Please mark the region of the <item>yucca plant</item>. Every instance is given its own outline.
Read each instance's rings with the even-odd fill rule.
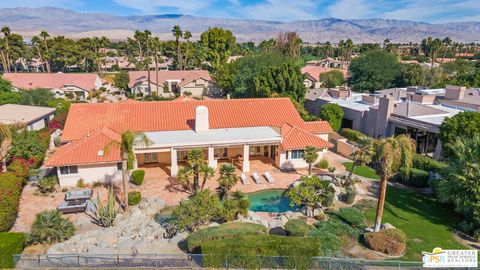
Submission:
[[[108,227],[113,226],[113,224],[118,212],[118,207],[116,207],[115,198],[114,191],[113,193],[113,188],[110,187],[108,191],[108,199],[106,205],[102,204],[99,196],[97,192],[97,199],[95,204],[96,208],[95,217],[95,222],[99,225],[104,227]]]

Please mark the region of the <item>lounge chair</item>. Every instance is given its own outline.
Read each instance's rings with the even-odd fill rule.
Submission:
[[[249,182],[247,177],[243,172],[240,177],[243,184],[245,185],[249,184]]]
[[[273,176],[269,173],[271,172],[266,171],[264,175],[268,182],[271,183],[275,183]]]
[[[64,214],[75,213],[85,212],[87,207],[87,202],[85,201],[63,201],[65,202],[61,202],[60,204],[57,208],[58,211]]]
[[[252,177],[257,184],[263,184],[263,181],[260,177],[255,171],[252,176]]]

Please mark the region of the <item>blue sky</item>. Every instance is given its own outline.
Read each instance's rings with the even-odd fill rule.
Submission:
[[[480,21],[480,0],[222,0],[91,0],[0,0],[0,7],[4,8],[21,7],[36,7],[49,6],[72,9],[81,12],[102,12],[117,15],[135,15],[154,14],[177,13],[211,17],[250,19],[259,19],[285,21],[319,19],[329,17],[345,19],[376,18],[422,21],[436,23],[462,21]]]

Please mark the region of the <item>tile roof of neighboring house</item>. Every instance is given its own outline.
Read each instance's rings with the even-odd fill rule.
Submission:
[[[150,75],[150,81],[155,84],[160,85],[164,84],[169,80],[180,80],[177,86],[181,87],[199,78],[202,78],[206,80],[211,81],[212,79],[207,70],[184,70],[180,71],[174,70],[159,70],[158,73],[158,84],[156,78],[156,72],[151,70]],[[130,71],[129,74],[130,79],[129,83],[129,87],[132,87],[139,83],[146,81],[148,77],[148,71]]]
[[[281,133],[283,138],[281,144],[283,149],[288,150],[303,149],[307,146],[313,146],[319,148],[329,148],[334,146],[332,144],[313,134],[307,131],[291,125],[287,124],[283,124],[281,128]]]
[[[189,102],[167,101],[140,102],[72,104],[69,113],[65,126],[62,139],[67,141],[74,140],[93,130],[106,126],[117,132],[121,132],[127,129],[144,132],[155,131],[186,130],[194,128],[195,108],[201,105],[208,107],[210,128],[222,128],[268,126],[280,128],[285,123],[316,132],[328,133],[333,132],[328,123],[306,124],[300,116],[289,98],[265,98],[263,99],[221,99],[199,100]]]
[[[319,66],[306,66],[301,69],[302,74],[304,74],[309,77],[313,80],[318,81],[319,79],[320,74],[328,72],[333,70],[337,70],[343,73],[344,76],[347,76],[348,70],[344,69],[327,68]]]
[[[29,89],[42,88],[51,89],[64,87],[66,85],[74,85],[87,91],[95,89],[95,83],[98,75],[93,73],[5,73],[2,78],[11,82],[13,86],[24,89]]]
[[[48,107],[32,106],[13,104],[6,104],[0,106],[0,123],[6,124],[23,123],[29,123],[34,120],[42,118],[55,112],[55,109]]]
[[[49,158],[45,161],[44,166],[48,167],[72,165],[82,165],[121,162],[120,149],[117,145],[113,144],[112,143],[107,152],[104,148],[113,141],[120,142],[121,139],[119,134],[106,127],[102,128],[89,132],[79,139],[61,147]]]

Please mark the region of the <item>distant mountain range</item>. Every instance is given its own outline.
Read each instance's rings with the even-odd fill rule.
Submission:
[[[46,7],[44,8],[8,8],[0,9],[0,26],[8,25],[14,32],[18,32],[27,37],[38,34],[40,30],[46,30],[52,35],[63,35],[75,38],[95,36],[106,36],[114,40],[124,39],[128,36],[132,36],[134,31],[146,29],[163,39],[172,39],[171,30],[173,26],[177,24],[193,33],[194,38],[198,38],[200,33],[211,27],[217,26],[230,29],[235,35],[238,41],[252,41],[256,42],[273,37],[279,32],[296,31],[305,42],[336,42],[340,40],[350,38],[356,43],[367,42],[381,42],[387,38],[394,42],[419,42],[427,36],[442,37],[448,36],[458,42],[480,42],[480,22],[463,22],[436,24],[398,20],[374,19],[364,19],[346,20],[330,18],[316,20],[285,22],[254,20],[208,18],[185,15],[175,15],[119,16],[97,13],[81,13],[64,9]]]

